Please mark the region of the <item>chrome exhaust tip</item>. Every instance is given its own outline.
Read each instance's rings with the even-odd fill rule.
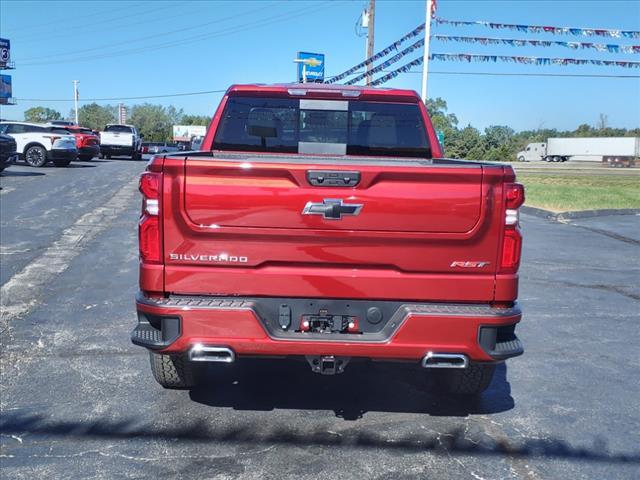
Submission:
[[[206,346],[200,343],[193,345],[189,351],[188,357],[190,361],[201,362],[233,363],[235,360],[235,353],[228,347]]]
[[[421,364],[423,368],[467,368],[469,363],[468,357],[463,354],[437,353],[433,352],[428,352],[423,358]]]

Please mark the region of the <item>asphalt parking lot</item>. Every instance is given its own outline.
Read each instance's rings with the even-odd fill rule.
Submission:
[[[559,223],[531,216],[522,218],[525,241],[520,298],[525,316],[518,332],[525,344],[525,355],[500,368],[489,390],[474,402],[439,396],[421,370],[384,364],[350,365],[345,374],[329,378],[312,374],[306,364],[279,362],[247,362],[207,372],[211,384],[190,392],[163,390],[151,377],[147,353],[129,343],[129,333],[135,321],[133,296],[137,288],[137,177],[145,162],[98,160],[76,163],[66,169],[11,166],[0,178],[2,316],[1,320],[0,457],[3,478],[125,478],[278,479],[287,478],[462,479],[637,479],[640,464],[640,216],[603,217]]]

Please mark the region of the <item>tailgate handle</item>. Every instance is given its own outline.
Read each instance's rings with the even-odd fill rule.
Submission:
[[[307,179],[310,185],[322,187],[354,187],[360,182],[360,172],[356,171],[337,171],[315,170],[309,170],[307,173]]]
[[[342,199],[324,199],[322,203],[308,202],[304,208],[302,214],[305,215],[322,215],[324,219],[340,220],[343,215],[358,215],[360,212],[363,206],[362,204],[345,204]]]

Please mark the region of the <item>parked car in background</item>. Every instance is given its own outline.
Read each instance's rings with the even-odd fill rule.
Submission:
[[[57,120],[51,120],[53,121],[49,121],[48,124],[58,126],[76,126],[76,124],[75,123],[71,121]]]
[[[149,148],[152,144],[152,142],[142,142],[141,145],[141,154],[145,154],[149,153]]]
[[[8,121],[0,123],[0,134],[5,134],[13,137],[17,145],[17,151],[27,164],[34,167],[42,167],[51,161],[58,167],[68,166],[70,162],[76,159],[78,154],[75,137],[64,128],[47,125],[25,122],[17,122]]]
[[[111,158],[111,156],[128,156],[135,160],[141,159],[141,141],[142,137],[134,126],[130,125],[116,124],[110,124],[105,127],[104,131],[100,132],[100,153],[102,157]]]
[[[191,151],[197,151],[201,149],[202,144],[204,137],[202,136],[196,136],[192,138],[190,148]]]
[[[69,133],[75,136],[76,142],[76,146],[78,150],[78,158],[83,161],[88,161],[100,154],[100,141],[99,136],[95,135],[91,129],[74,125],[64,127]]]
[[[152,143],[148,149],[148,153],[152,154],[165,153],[169,153],[176,152],[181,150],[179,146],[173,143]]]
[[[17,146],[16,142],[12,137],[8,135],[0,134],[0,173],[7,167],[11,164],[16,162],[18,157],[17,152]]]

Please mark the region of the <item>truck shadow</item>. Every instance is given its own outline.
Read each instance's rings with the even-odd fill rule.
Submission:
[[[297,362],[275,360],[263,361],[245,360],[231,366],[210,365],[202,372],[201,385],[212,385],[212,387],[200,387],[191,391],[190,396],[193,401],[213,407],[229,407],[240,410],[267,411],[277,409],[332,410],[337,417],[347,420],[358,420],[368,412],[422,413],[434,416],[466,416],[472,414],[489,414],[507,411],[515,406],[506,377],[507,371],[506,363],[499,365],[490,388],[477,398],[458,397],[441,393],[434,378],[434,372],[411,365],[387,363],[351,363],[342,375],[324,376],[312,373],[305,361]]]

